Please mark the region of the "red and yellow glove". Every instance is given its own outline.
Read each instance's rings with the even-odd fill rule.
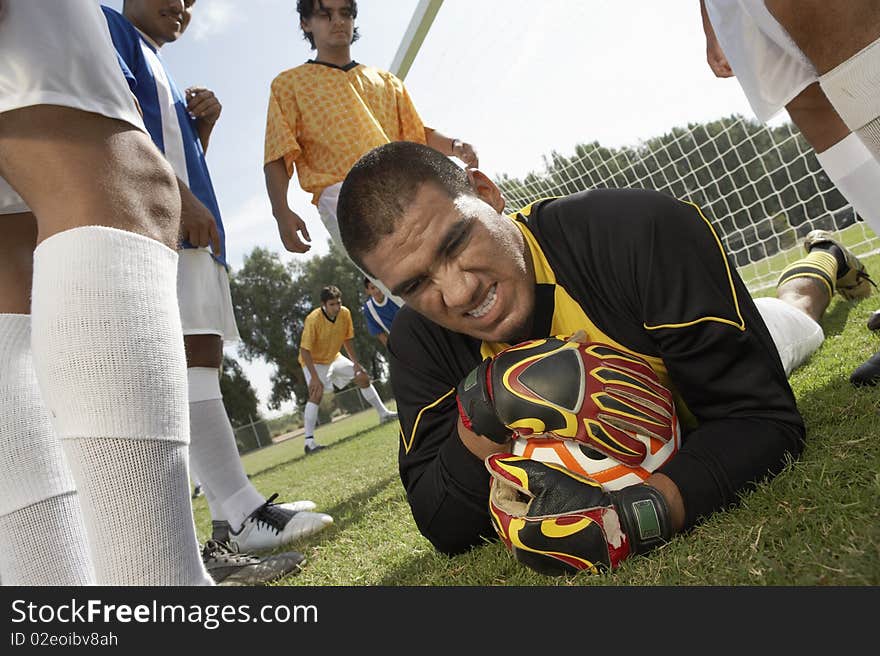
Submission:
[[[492,523],[501,539],[519,562],[542,574],[558,575],[587,570],[594,572],[602,568],[615,569],[622,560],[633,554],[642,554],[669,540],[673,532],[666,503],[659,491],[649,485],[639,484],[611,492],[606,491],[595,481],[558,466],[507,454],[494,454],[484,461],[491,476],[489,505]]]
[[[511,347],[484,361],[461,381],[457,389],[459,410],[465,426],[477,433],[500,443],[506,443],[511,437],[545,433],[578,441],[626,465],[639,466],[647,456],[647,446],[635,435],[652,436],[667,443],[674,435],[674,406],[671,392],[663,386],[649,364],[637,356],[601,343],[583,343],[554,338],[527,341]]]

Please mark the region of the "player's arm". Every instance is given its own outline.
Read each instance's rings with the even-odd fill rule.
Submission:
[[[394,339],[390,341],[389,356],[392,384],[401,426],[401,447],[399,453],[399,471],[415,521],[420,531],[439,551],[449,554],[460,553],[487,540],[498,539],[488,515],[489,476],[483,463],[483,455],[497,451],[499,446],[464,429],[460,422],[455,393],[456,384],[481,360],[476,340],[444,332],[404,306],[396,317]]]
[[[366,371],[360,363],[354,346],[353,339],[348,338],[343,341],[343,346],[353,364],[354,368],[355,374],[362,372],[366,374]]]
[[[291,210],[287,200],[290,179],[283,157],[264,164],[264,171],[265,183],[273,214],[277,222],[280,236],[283,244],[288,251],[296,253],[306,253],[310,248],[310,237],[305,223],[300,216]]]
[[[383,331],[376,335],[377,338],[383,346],[387,348],[388,340],[388,334]]]
[[[458,139],[448,137],[437,130],[426,130],[426,139],[427,145],[448,156],[453,156],[459,158],[468,168],[477,168],[479,164],[478,156],[473,146]]]
[[[710,20],[705,5],[705,0],[700,0],[701,15],[703,28],[706,41],[706,55],[709,66],[716,77],[725,78],[733,77],[734,75],[728,61],[721,48]]]
[[[187,110],[196,120],[198,134],[203,150],[207,151],[211,134],[222,111],[222,106],[212,90],[198,86],[193,86],[185,89],[185,96],[187,103]]]

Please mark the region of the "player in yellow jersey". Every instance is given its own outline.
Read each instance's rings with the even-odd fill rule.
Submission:
[[[283,244],[289,252],[303,253],[309,250],[311,238],[304,220],[290,209],[287,199],[290,178],[296,170],[301,188],[311,194],[320,216],[332,239],[342,248],[336,219],[336,204],[341,183],[351,166],[371,148],[393,141],[412,141],[428,145],[444,154],[456,157],[469,167],[478,167],[478,156],[470,144],[447,136],[424,125],[401,80],[391,73],[352,61],[351,44],[359,37],[354,24],[357,16],[356,0],[298,0],[297,5],[304,36],[317,51],[315,59],[280,73],[271,84],[265,139],[264,170],[267,190]]]
[[[354,330],[350,310],[342,305],[341,292],[336,286],[330,285],[323,288],[320,295],[321,305],[306,316],[300,343],[299,363],[302,367],[309,393],[309,398],[304,411],[305,454],[310,454],[325,448],[314,441],[314,432],[317,421],[318,408],[325,390],[331,391],[333,386],[342,387],[354,380],[360,389],[362,395],[378,413],[382,424],[397,419],[397,414],[385,407],[363,366],[359,362],[353,345]],[[339,350],[344,347],[350,358],[343,357]]]

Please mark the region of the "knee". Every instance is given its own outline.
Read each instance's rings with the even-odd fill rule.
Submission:
[[[357,386],[363,389],[369,387],[370,381],[369,376],[364,372],[362,371],[356,374],[354,379]]]
[[[318,389],[320,390],[310,393],[309,397],[309,401],[316,404],[320,404],[323,397],[323,389]]]

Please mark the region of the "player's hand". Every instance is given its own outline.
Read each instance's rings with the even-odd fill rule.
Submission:
[[[192,245],[198,247],[211,247],[215,255],[221,255],[222,251],[220,235],[213,214],[200,202],[185,202],[182,207],[180,229],[180,239],[188,241]]]
[[[671,393],[661,383],[648,363],[636,356],[605,344],[548,338],[527,341],[510,347],[478,365],[458,386],[458,406],[465,427],[498,443],[504,443],[512,437],[548,433],[560,438],[574,439],[626,465],[639,466],[647,456],[647,445],[636,436],[651,436],[666,442],[673,438],[676,428],[675,411]]]
[[[222,110],[222,106],[212,90],[198,86],[193,86],[186,89],[185,93],[187,102],[187,110],[191,116],[212,126],[216,123],[220,116]]]
[[[493,526],[501,539],[519,562],[542,574],[557,575],[587,570],[593,572],[601,568],[614,569],[628,556],[647,552],[669,540],[673,532],[665,499],[656,488],[640,484],[607,493],[597,482],[559,466],[507,454],[494,454],[485,459],[490,478],[489,510]]]
[[[474,148],[471,144],[457,140],[453,143],[452,155],[461,160],[468,168],[477,168],[479,164],[478,156]]]
[[[305,242],[310,242],[310,237],[304,221],[294,212],[288,208],[276,216],[279,233],[283,244],[288,252],[300,253],[304,253],[311,249],[311,245]],[[302,234],[302,240],[298,235]]]
[[[308,386],[309,398],[312,400],[316,399],[320,399],[323,392],[323,384],[318,376],[311,376]]]
[[[707,38],[706,48],[707,54],[707,61],[710,68],[716,77],[723,78],[735,77],[733,71],[716,38]]]

